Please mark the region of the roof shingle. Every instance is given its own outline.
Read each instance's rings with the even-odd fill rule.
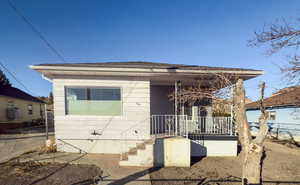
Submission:
[[[264,99],[263,102],[265,107],[267,108],[286,107],[300,107],[300,86],[293,86],[295,87],[286,88],[281,90],[276,93],[275,93],[270,97]],[[258,101],[254,102],[253,102],[246,105],[246,109],[249,110],[255,110],[260,108],[260,102]]]
[[[35,102],[44,103],[44,102],[35,97],[34,97],[27,93],[17,88],[16,88],[9,86],[0,86],[0,95],[11,97],[24,100],[31,101]]]

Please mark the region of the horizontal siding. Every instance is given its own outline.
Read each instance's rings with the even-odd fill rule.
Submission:
[[[149,137],[150,123],[150,85],[149,81],[114,80],[100,79],[88,79],[84,80],[66,79],[54,79],[53,82],[54,107],[55,123],[55,133],[57,139],[122,139],[126,136],[126,139],[141,139]],[[122,105],[123,111],[121,116],[85,116],[65,115],[65,86],[87,87],[85,86],[98,87],[120,87],[122,94]],[[95,136],[91,134],[94,130],[102,135],[97,135]]]

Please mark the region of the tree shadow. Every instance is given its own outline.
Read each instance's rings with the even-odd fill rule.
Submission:
[[[44,180],[58,172],[70,165],[70,163],[79,159],[80,159],[86,155],[86,153],[85,153],[80,156],[76,158],[69,161],[61,167],[57,169],[45,176],[36,180],[29,184],[29,185],[33,185],[38,183]]]
[[[161,169],[161,167],[156,167],[158,168],[151,168],[137,172],[120,179],[106,179],[106,176],[101,179],[95,180],[95,178],[93,179],[88,179],[71,184],[72,185],[88,185],[97,183],[102,181],[105,182],[110,182],[109,185],[115,185],[126,184],[134,181],[139,182],[142,184],[144,182],[158,183],[160,184],[176,182],[182,182],[182,184],[191,182],[195,182],[199,185],[220,185],[224,183],[228,184],[229,183],[233,185],[236,184],[241,184],[242,180],[240,177],[233,176],[229,176],[224,178],[216,179],[208,179],[208,177],[198,178],[193,179],[189,178],[183,179],[152,179],[154,178],[148,179],[139,179],[139,178],[151,173],[157,171]],[[300,184],[300,181],[287,181],[265,180],[267,181],[262,181],[263,184],[267,183],[270,184],[278,185],[283,184],[281,185],[288,184]]]
[[[129,182],[137,180],[140,177],[142,177],[153,172],[157,171],[162,168],[160,167],[155,167],[151,168],[135,173],[123,178],[116,180],[113,182],[109,183],[109,185],[117,185],[129,183]],[[145,179],[146,181],[150,181],[150,179]]]

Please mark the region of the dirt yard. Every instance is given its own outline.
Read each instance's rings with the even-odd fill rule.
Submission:
[[[74,164],[50,162],[39,162],[33,158],[27,162],[18,162],[21,158],[25,159],[31,155],[35,156],[35,153],[29,153],[8,162],[0,164],[0,185],[88,185],[94,184],[103,171],[97,166],[105,167],[104,169],[109,171],[109,178],[118,180],[111,184],[122,184],[136,181],[135,184],[144,184],[150,181],[146,179],[137,180],[138,177],[133,176],[136,172],[126,173],[125,177],[118,177],[121,173],[132,168],[125,169],[117,167],[117,162],[110,165],[106,165],[107,159],[101,161],[97,160],[102,164],[94,165],[95,160],[99,156],[90,156],[93,165],[83,164]],[[241,163],[239,157],[206,157],[199,161],[194,163],[191,168],[152,168],[144,171],[149,171],[151,178],[152,185],[165,185],[174,184],[180,185],[184,184],[197,185],[231,185],[240,184],[241,170]],[[264,161],[263,176],[264,184],[281,185],[300,185],[300,148],[293,145],[284,145],[268,141],[266,144],[266,157]],[[141,171],[136,176],[140,176]],[[142,171],[142,169],[137,170]]]
[[[90,185],[97,181],[97,176],[101,175],[101,171],[98,167],[91,165],[75,165],[55,163],[26,162],[22,163],[12,161],[0,165],[0,184],[3,185]]]
[[[196,185],[222,185],[241,184],[241,162],[240,157],[206,157],[192,165],[192,168],[162,168],[154,171],[150,174],[153,185],[185,184]],[[263,163],[263,184],[278,185],[280,184],[285,185],[293,185],[300,184],[300,148],[275,143],[269,141],[265,143],[266,149],[266,157]]]

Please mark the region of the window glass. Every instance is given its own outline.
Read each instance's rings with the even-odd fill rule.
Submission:
[[[101,115],[110,116],[121,115],[122,110],[121,93],[120,88],[103,88],[97,87],[77,88],[71,87],[66,89],[66,114],[75,115]]]
[[[31,104],[29,104],[28,107],[28,114],[31,115],[33,114],[33,108]]]
[[[190,117],[192,116],[192,107],[188,105],[185,105],[184,110],[184,114]]]
[[[276,118],[276,111],[269,111],[270,116],[269,119],[270,120],[275,120]]]
[[[85,88],[68,88],[67,90],[68,100],[87,100],[87,89]]]
[[[120,89],[118,88],[91,88],[90,91],[90,99],[93,100],[120,100]]]

